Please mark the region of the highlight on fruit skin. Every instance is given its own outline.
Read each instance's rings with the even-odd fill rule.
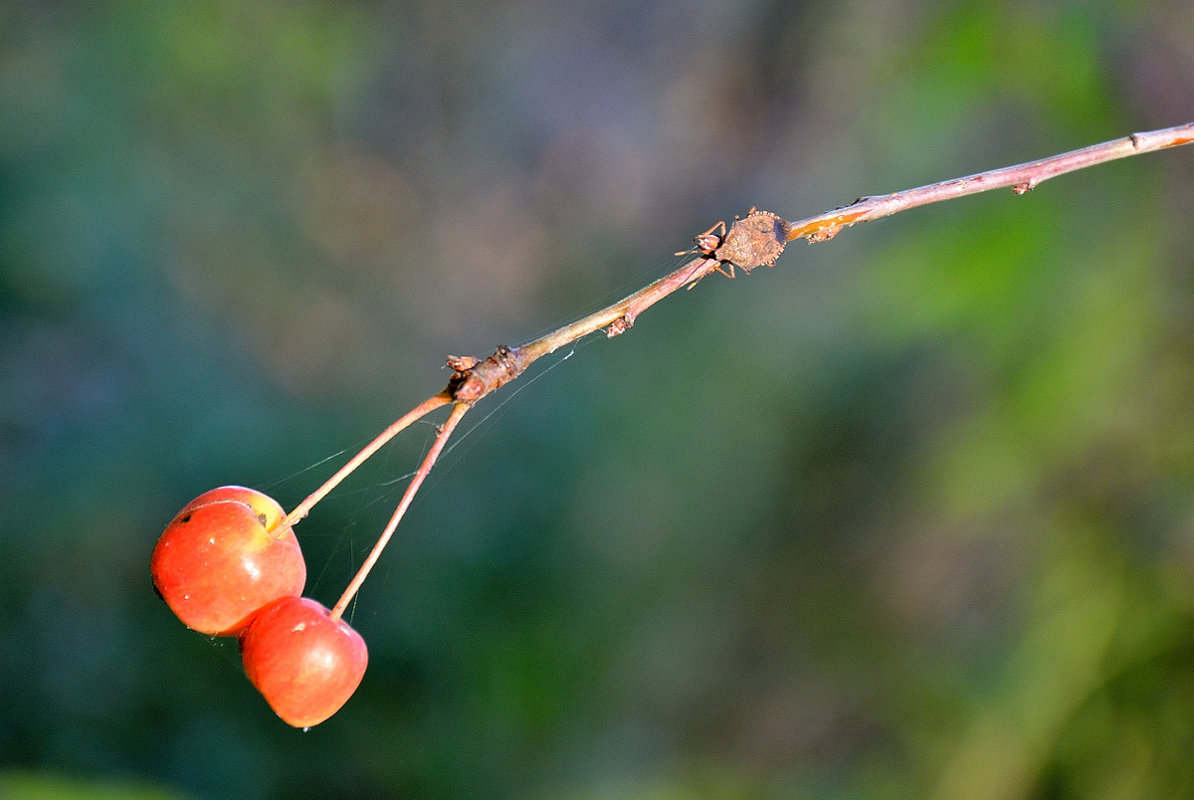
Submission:
[[[235,636],[243,632],[260,608],[281,598],[300,596],[306,581],[306,568],[301,549],[282,507],[268,495],[241,486],[226,486],[208,491],[188,503],[165,528],[151,556],[151,573],[155,589],[185,626],[208,635]]]
[[[278,600],[261,610],[241,637],[242,660],[246,675],[279,717],[292,727],[305,728],[319,724],[333,715],[347,702],[362,680],[368,661],[367,648],[362,636],[341,619],[332,619],[327,608],[313,599],[288,597]]]

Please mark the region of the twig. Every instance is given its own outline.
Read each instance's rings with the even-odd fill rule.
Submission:
[[[332,611],[333,619],[340,617],[379,556],[457,424],[471,406],[486,395],[520,376],[535,360],[603,328],[611,338],[628,330],[643,311],[684,286],[691,287],[715,270],[733,278],[735,266],[746,273],[759,266],[772,266],[788,242],[801,237],[816,243],[829,240],[846,227],[916,207],[1008,186],[1020,196],[1052,177],[1116,159],[1194,142],[1194,122],[1169,128],[1133,134],[1123,138],[1021,164],[879,196],[864,197],[847,206],[791,223],[772,213],[753,209],[726,229],[723,221],[695,238],[694,258],[673,272],[612,305],[518,347],[500,346],[485,360],[450,355],[447,362],[455,373],[446,388],[395,422],[289,514],[287,521],[292,524],[303,518],[312,506],[398,432],[439,406],[454,402],[453,410],[405,492],[400,503],[368,557]]]
[[[1014,194],[1023,195],[1050,178],[1113,160],[1194,142],[1194,122],[1173,127],[1140,133],[1022,164],[989,171],[885,195],[864,197],[843,208],[830,211],[792,223],[788,240],[805,237],[813,241],[823,241],[829,239],[844,227],[894,214],[912,208],[1004,187],[1012,187]]]
[[[474,402],[518,376],[535,360],[603,327],[611,337],[626,331],[644,310],[683,286],[690,286],[723,266],[737,266],[747,273],[756,266],[772,266],[788,241],[803,237],[812,242],[827,241],[847,226],[887,216],[916,207],[1009,186],[1020,196],[1051,177],[1116,159],[1194,142],[1194,122],[1142,133],[1022,164],[884,195],[861,198],[850,205],[791,223],[769,212],[752,210],[745,218],[736,220],[724,237],[712,233],[721,223],[696,238],[698,256],[668,275],[616,303],[520,347],[500,346],[493,356],[478,363],[475,359],[448,360],[458,373],[447,390],[457,401]]]

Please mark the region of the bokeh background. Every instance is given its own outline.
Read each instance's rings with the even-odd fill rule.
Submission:
[[[1150,154],[1057,179],[1020,198],[1000,191],[850,229],[828,245],[793,244],[776,267],[730,282],[715,276],[651,309],[626,336],[589,339],[477,406],[458,445],[442,462],[350,613],[372,650],[364,685],[340,714],[305,735],[281,724],[241,675],[235,646],[185,631],[150,591],[148,556],[162,527],[191,496],[226,482],[262,487],[290,508],[378,429],[447,382],[442,358],[522,342],[608,303],[665,273],[694,234],[755,204],[794,219],[855,200],[1190,120],[1194,90],[1194,8],[1188,2],[560,2],[17,2],[0,7],[0,796],[182,798],[1168,798],[1194,795],[1194,149]],[[311,572],[307,593],[331,605],[377,534],[433,433],[430,422],[408,431],[297,527]]]

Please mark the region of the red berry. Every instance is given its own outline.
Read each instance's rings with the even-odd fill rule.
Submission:
[[[285,597],[260,610],[241,638],[242,658],[246,675],[279,717],[289,725],[304,728],[318,724],[337,712],[355,691],[363,677],[368,659],[366,646],[361,636],[341,619],[332,620],[329,611],[319,603],[307,598]]]
[[[305,583],[306,568],[299,544],[281,506],[265,494],[239,486],[225,486],[204,493],[187,504],[162,533],[151,558],[151,572],[156,589],[179,619],[190,628],[209,635],[239,635],[262,607],[280,598],[300,596]]]

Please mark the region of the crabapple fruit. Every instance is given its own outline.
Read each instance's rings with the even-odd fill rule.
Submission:
[[[258,613],[241,637],[242,660],[246,675],[278,716],[290,726],[305,728],[321,723],[339,710],[353,694],[361,681],[367,665],[367,649],[363,638],[342,619],[332,619],[327,608],[310,598],[285,597],[269,605]]]
[[[225,486],[206,492],[188,503],[165,528],[151,556],[151,573],[156,590],[179,619],[188,627],[209,635],[239,635],[263,606],[284,597],[298,597],[305,586],[306,568],[300,546],[281,506],[264,493],[238,486]]]

